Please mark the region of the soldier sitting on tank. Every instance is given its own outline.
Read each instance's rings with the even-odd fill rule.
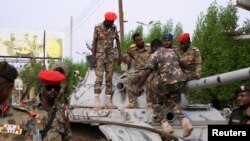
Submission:
[[[190,37],[188,33],[184,33],[178,37],[178,41],[180,44],[180,46],[176,48],[175,49],[176,53],[179,55],[180,59],[180,64],[185,75],[186,75],[187,79],[187,81],[195,79],[200,79],[201,75],[201,56],[200,51],[198,48],[190,46],[191,42],[190,41]]]
[[[124,79],[124,83],[126,91],[127,95],[128,93],[129,103],[126,108],[136,108],[138,107],[137,102],[137,98],[136,96],[132,94],[132,87],[137,83],[140,78],[142,70],[144,69],[147,62],[150,56],[151,50],[151,48],[149,44],[145,44],[141,35],[142,34],[136,33],[134,34],[133,34],[132,38],[134,42],[127,51],[127,52],[124,53],[123,58],[123,63],[124,63],[131,67],[131,60],[135,61],[134,62],[134,67],[133,71],[131,71],[126,79]],[[150,107],[150,102],[149,105]]]
[[[231,115],[230,116],[228,124],[232,125],[233,124],[250,124],[250,86],[245,85],[241,85],[235,92],[236,100],[238,104],[238,107],[232,111]]]
[[[153,102],[154,105],[159,105],[158,107],[154,106],[154,111],[159,111],[160,106],[166,105],[169,109],[180,121],[183,127],[183,136],[184,138],[190,135],[193,129],[193,128],[188,119],[184,117],[184,114],[182,113],[180,105],[181,99],[180,89],[183,85],[186,80],[179,63],[179,59],[177,55],[173,49],[169,48],[164,48],[162,42],[156,39],[151,42],[151,47],[158,47],[158,50],[151,55],[145,70],[143,72],[141,77],[136,86],[135,94],[140,95],[144,89],[142,87],[145,82],[151,73],[154,72],[158,74],[154,79],[158,82],[157,89],[155,89],[154,97]],[[162,123],[163,131],[169,133],[173,133],[173,129],[167,120],[164,114],[153,115],[159,117],[153,117],[157,120]]]

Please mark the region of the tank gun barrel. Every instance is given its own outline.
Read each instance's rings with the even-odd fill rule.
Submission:
[[[219,74],[212,76],[202,78],[198,80],[192,80],[186,83],[182,90],[183,93],[185,93],[200,89],[209,88],[211,87],[223,85],[236,81],[250,79],[250,67],[246,68],[238,70],[225,73]]]

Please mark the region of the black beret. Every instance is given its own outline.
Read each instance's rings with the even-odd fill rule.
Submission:
[[[246,92],[250,92],[250,86],[242,85],[235,91],[235,95],[237,95],[239,93]]]
[[[4,78],[6,80],[11,83],[13,83],[16,78],[17,78],[18,74],[18,73],[15,67],[9,64],[7,63],[9,62],[4,61],[0,61],[0,77]]]

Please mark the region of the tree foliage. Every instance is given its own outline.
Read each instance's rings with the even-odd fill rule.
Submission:
[[[225,7],[220,6],[214,1],[207,10],[206,14],[201,13],[197,20],[196,24],[196,28],[194,32],[193,37],[192,44],[200,49],[202,57],[202,77],[205,77],[218,74],[236,70],[244,68],[249,67],[250,63],[250,57],[248,54],[250,53],[249,44],[249,40],[243,41],[236,41],[230,36],[226,33],[233,31],[236,31],[238,27],[237,23],[238,19],[236,7],[230,3]],[[236,82],[228,85],[212,88],[201,90],[194,92],[189,96],[192,101],[205,103],[212,102],[221,102],[217,108],[221,108],[228,104],[232,105],[234,101],[234,90],[241,84],[247,81],[242,81],[240,82]],[[246,22],[245,27],[239,29],[244,30],[249,29],[249,23]]]
[[[36,95],[39,94],[41,85],[40,80],[38,77],[38,73],[42,70],[44,69],[42,63],[40,62],[31,62],[27,64],[26,64],[20,69],[19,74],[20,78],[22,79],[24,84],[24,88],[23,95],[28,95],[30,88],[33,87],[35,88],[35,93]],[[67,83],[68,87],[65,93],[71,94],[81,79],[79,77],[75,77],[72,72],[79,71],[80,77],[83,78],[84,78],[86,73],[88,69],[88,64],[83,62],[75,63],[70,59],[66,59],[68,58],[64,59],[65,63],[69,66],[70,70]],[[51,69],[56,60],[50,60],[47,69]]]
[[[132,35],[135,33],[139,33],[143,36],[144,40],[145,43],[149,43],[154,39],[158,39],[162,40],[162,35],[165,33],[170,33],[174,34],[174,41],[175,39],[174,45],[178,45],[177,42],[177,37],[181,34],[183,33],[182,25],[181,23],[177,23],[175,26],[174,23],[172,19],[168,19],[165,24],[163,24],[159,21],[153,23],[155,24],[152,24],[148,30],[149,32],[145,34],[144,33],[144,29],[142,25],[137,26],[135,29],[135,30],[130,31],[127,35],[125,35],[124,41],[122,44],[121,49],[122,53],[126,52],[126,50],[131,46],[129,45],[133,44]]]

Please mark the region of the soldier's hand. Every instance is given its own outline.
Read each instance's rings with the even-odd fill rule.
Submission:
[[[122,62],[128,65],[130,65],[131,61],[131,59],[129,55],[130,54],[124,53],[121,58]]]
[[[143,94],[144,90],[143,88],[136,88],[135,96],[136,95],[137,96],[141,96]]]

